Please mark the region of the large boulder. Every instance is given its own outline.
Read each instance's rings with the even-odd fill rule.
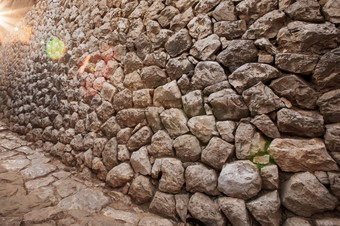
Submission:
[[[337,200],[334,196],[330,194],[326,187],[323,186],[313,174],[308,172],[298,173],[294,175],[287,181],[283,184],[281,192],[281,199],[283,204],[287,209],[300,216],[309,217],[314,214],[332,210],[336,207]]]
[[[311,171],[318,171],[316,170],[324,171],[339,170],[339,169],[336,163],[330,156],[327,151],[325,144],[319,139],[292,139],[288,138],[282,139],[278,138],[273,140],[268,148],[268,152],[273,159],[278,165],[282,171],[288,172]]]

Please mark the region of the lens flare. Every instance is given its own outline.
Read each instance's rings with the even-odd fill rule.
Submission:
[[[84,60],[82,64],[82,65],[79,70],[79,74],[82,74],[84,71],[91,57],[89,54]]]
[[[51,38],[47,43],[46,48],[46,52],[48,55],[52,60],[56,60],[60,59],[65,55],[66,51],[66,46],[64,42],[57,38]]]

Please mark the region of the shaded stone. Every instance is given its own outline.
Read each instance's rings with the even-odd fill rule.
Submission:
[[[151,66],[147,67],[144,67],[141,72],[141,78],[143,82],[147,88],[156,88],[167,83],[167,78],[166,74],[162,69],[157,66]]]
[[[340,123],[334,123],[336,124],[332,124],[326,125],[326,132],[324,136],[326,146],[328,150],[333,151],[339,151],[340,153]]]
[[[154,91],[154,95],[153,100],[155,106],[158,107],[162,106],[166,108],[181,108],[182,106],[182,100],[181,98],[182,96],[177,84],[175,80],[171,82],[166,84],[162,86],[157,87]]]
[[[250,212],[261,225],[268,225],[279,226],[281,221],[281,203],[278,191],[276,190],[275,190],[259,197],[258,198],[247,203],[246,205]]]
[[[112,187],[114,188],[123,186],[133,178],[134,174],[133,170],[130,165],[129,163],[122,163],[117,166],[113,167],[108,173],[106,179],[106,183]]]
[[[168,217],[175,219],[176,219],[176,207],[175,196],[171,194],[164,193],[157,190],[151,202],[149,207],[150,211],[163,216]]]
[[[234,132],[236,128],[236,123],[233,121],[220,121],[216,122],[216,127],[222,139],[228,142],[234,142]]]
[[[92,166],[92,170],[96,173],[98,178],[101,180],[105,181],[107,175],[107,171],[105,166],[101,160],[97,157],[95,157],[94,159],[93,157]]]
[[[176,207],[176,211],[178,215],[183,222],[186,222],[187,215],[188,209],[189,198],[189,194],[177,194],[176,196],[175,194]]]
[[[324,19],[320,11],[320,6],[317,0],[299,0],[294,3],[284,10],[291,19],[295,20],[311,22],[320,22],[324,21]]]
[[[212,137],[214,138],[211,138],[207,146],[202,150],[201,161],[217,170],[221,170],[223,165],[225,164],[227,160],[234,152],[234,145],[231,144],[217,137]]]
[[[170,22],[175,15],[179,14],[179,10],[176,8],[172,6],[167,6],[161,11],[158,18],[157,19],[160,25],[164,28],[168,27],[170,24]]]
[[[271,190],[278,189],[279,187],[279,174],[277,165],[270,165],[262,168],[260,173],[262,181],[262,188],[265,189]]]
[[[153,90],[151,89],[142,89],[133,92],[133,99],[134,107],[139,108],[145,108],[152,105],[152,96]]]
[[[139,151],[134,151],[131,156],[130,161],[131,164],[134,170],[134,172],[139,173],[143,175],[151,175],[151,165],[148,154],[148,151],[146,147],[143,147],[138,150]]]
[[[188,135],[183,135],[176,138],[173,142],[173,147],[175,148],[176,152],[176,156],[185,162],[186,161],[196,161],[200,158],[201,154],[201,149],[200,144],[198,140],[195,136],[187,134]]]
[[[212,24],[211,20],[209,16],[205,14],[199,14],[191,20],[187,25],[188,29],[189,29],[189,33],[191,36],[192,37],[198,40],[202,39],[206,37],[212,33]]]
[[[258,115],[254,117],[251,121],[251,123],[257,127],[260,131],[268,137],[273,138],[278,138],[280,137],[280,133],[278,129],[271,119],[266,115],[262,114],[264,115]]]
[[[329,192],[317,179],[314,175],[308,172],[298,173],[294,175],[287,181],[283,184],[281,192],[281,197],[282,203],[287,209],[300,216],[309,217],[314,214],[334,209],[336,205],[337,199],[329,193]]]
[[[209,195],[216,195],[217,193],[217,174],[215,170],[207,168],[206,166],[202,165],[192,165],[187,167],[185,171],[186,187],[186,191],[194,193],[195,192],[203,192]]]
[[[165,48],[171,57],[175,57],[188,50],[189,50],[192,44],[191,38],[187,30],[186,29],[182,29],[179,31],[171,36],[165,44]]]
[[[133,71],[132,73],[126,74],[123,82],[124,87],[125,87],[132,90],[136,90],[144,88],[146,88],[145,84],[144,83],[141,78],[140,74],[140,70],[136,70],[138,71]]]
[[[169,77],[173,80],[179,79],[183,74],[192,74],[194,69],[194,66],[188,59],[185,55],[181,55],[181,56],[174,58],[170,58],[167,63],[166,66],[166,71]]]
[[[220,91],[224,89],[228,89],[231,88],[231,87],[228,81],[227,80],[220,82],[206,87],[205,89],[204,87],[203,94],[208,96],[209,95],[215,92],[216,92]]]
[[[236,39],[240,37],[245,33],[247,29],[246,22],[243,20],[236,20],[234,21],[221,21],[214,23],[214,34],[218,35],[220,37],[224,37],[229,40],[231,40]]]
[[[237,18],[235,14],[235,7],[232,1],[233,0],[229,0],[225,1],[222,1],[214,10],[212,16],[218,21],[230,21],[237,20]]]
[[[169,135],[163,130],[159,130],[158,132],[153,135],[151,141],[151,145],[149,149],[149,154],[155,158],[166,157],[174,156],[173,148],[173,141]]]
[[[314,221],[316,226],[321,226],[336,225],[340,224],[340,219],[338,218],[332,218],[328,217],[330,218],[316,219]]]
[[[325,145],[321,140],[317,139],[288,139],[290,138],[281,139],[277,138],[272,141],[268,149],[268,152],[275,162],[280,168],[282,171],[289,172],[310,171],[314,171],[319,170],[324,171],[339,170],[339,169],[335,161],[331,158],[327,152]]]
[[[275,55],[275,64],[279,69],[290,72],[300,74],[312,74],[319,60],[319,56],[317,55],[306,55],[302,54],[286,53],[279,53]]]
[[[127,145],[118,145],[117,148],[117,158],[118,160],[123,162],[126,161],[130,160],[130,155],[129,151],[126,146]]]
[[[116,119],[118,123],[121,127],[133,127],[140,123],[142,123],[145,119],[145,114],[143,109],[124,109],[120,111],[119,111],[116,116]]]
[[[336,0],[328,0],[325,5],[322,7],[322,11],[326,19],[331,22],[336,24],[340,24],[340,17],[339,12],[340,6],[338,1]]]
[[[87,131],[93,132],[97,132],[100,128],[101,124],[102,124],[98,118],[96,112],[91,112],[91,113],[87,115],[85,122],[85,126]]]
[[[155,134],[158,130],[164,129],[164,128],[161,121],[160,117],[160,113],[164,111],[164,108],[162,107],[148,107],[145,112],[145,116],[147,120],[149,125]]]
[[[229,68],[230,71],[233,72],[237,69],[244,64],[257,61],[257,49],[254,44],[255,43],[251,40],[233,40],[228,43],[228,47],[218,54],[217,58],[216,58],[218,62]]]
[[[339,199],[340,197],[340,173],[338,172],[328,172],[330,188],[333,194]]]
[[[217,204],[211,200],[208,196],[198,192],[197,192],[193,195],[192,195],[189,201],[188,209],[192,216],[205,224],[210,225],[215,225],[217,226],[226,224],[226,220],[221,213]]]
[[[213,135],[217,135],[218,133],[216,129],[214,116],[208,116],[204,115],[206,116],[196,116],[191,118],[188,122],[188,126],[190,129],[191,133],[197,137],[201,142],[206,143],[210,140]]]
[[[192,78],[192,85],[197,89],[202,89],[206,87],[220,82],[227,79],[227,77],[225,73],[223,68],[217,62],[209,61],[204,61],[198,63],[195,68],[194,74]]]
[[[316,92],[302,79],[295,75],[288,75],[281,78],[276,79],[271,82],[270,87],[276,93],[282,97],[285,97],[295,105],[302,108],[307,109],[314,109],[315,107],[318,96]]]
[[[281,100],[270,88],[266,86],[261,82],[260,82],[248,89],[243,92],[242,95],[245,102],[248,106],[250,113],[254,116],[260,114],[265,114],[273,111],[283,107],[285,106],[283,102]]]
[[[102,90],[101,88],[101,92],[100,94],[104,100],[111,102],[113,98],[117,91],[117,89],[112,85],[106,82],[103,85]]]
[[[144,60],[144,66],[153,66],[153,65],[157,66],[161,68],[165,68],[167,60],[167,54],[163,51],[157,51],[147,54]]]
[[[113,99],[113,106],[116,111],[119,111],[123,109],[132,108],[133,104],[133,99],[132,92],[128,89],[124,89],[116,94]]]
[[[121,129],[117,134],[117,142],[120,144],[126,144],[128,141],[133,131],[133,129],[131,128],[123,128],[125,129]]]
[[[199,59],[204,61],[208,59],[218,51],[221,46],[221,42],[219,41],[219,37],[215,34],[213,34],[203,39],[196,41],[190,50],[190,54],[195,57]]]
[[[151,183],[150,179],[144,176],[140,175],[141,176],[138,176],[133,180],[128,193],[136,202],[140,204],[145,203],[151,200],[153,196],[154,191],[154,187]]]
[[[141,60],[136,54],[137,53],[132,52],[128,52],[125,56],[123,60],[124,69],[124,73],[127,74],[128,74],[135,71],[139,69],[142,69],[143,65],[142,61]]]
[[[272,0],[259,1],[255,0],[244,0],[246,1],[242,1],[236,5],[236,14],[240,17],[238,18],[243,19],[247,21],[247,24],[251,24],[256,20],[267,13],[276,9],[278,4],[278,1]]]
[[[195,116],[202,115],[205,113],[203,106],[203,104],[202,91],[198,90],[196,90],[191,92],[190,92],[183,96],[182,97],[183,109],[188,116],[189,117],[191,117]]]
[[[228,197],[219,197],[218,200],[219,206],[222,211],[226,216],[231,223],[235,226],[249,226],[251,225],[248,213],[246,207],[245,201],[241,199],[234,198]]]
[[[118,164],[117,155],[117,144],[118,146],[117,139],[114,137],[113,137],[106,143],[102,152],[102,159],[105,166],[109,171],[111,169]]]
[[[239,159],[249,159],[251,156],[250,149],[251,151],[252,142],[255,132],[255,127],[253,126],[249,123],[245,123],[241,122],[238,126],[236,130],[235,137],[235,145],[236,157]]]
[[[111,117],[114,113],[114,111],[113,107],[111,103],[107,101],[103,101],[102,103],[96,110],[98,118],[104,121],[105,121]]]
[[[297,225],[306,226],[312,226],[308,221],[303,218],[299,217],[289,217],[291,218],[286,218],[288,219],[284,222],[283,226],[293,226]]]
[[[249,116],[249,111],[243,100],[242,96],[238,95],[234,90],[230,89],[223,89],[223,90],[213,93],[209,95],[208,102],[211,104],[214,116],[219,120],[238,120],[245,117]]]
[[[253,197],[257,195],[261,189],[261,182],[262,184],[261,178],[259,174],[258,169],[253,163],[247,160],[243,160],[241,161],[236,161],[225,165],[220,174],[218,180],[218,190],[231,197],[243,199],[245,200]]]
[[[114,116],[110,118],[101,126],[101,131],[108,137],[112,137],[117,135],[117,134],[121,129],[121,128],[117,122],[116,117]]]
[[[127,148],[131,151],[137,150],[139,148],[150,143],[151,142],[151,138],[153,134],[152,130],[147,126],[144,126],[135,133],[130,137],[127,143]]]
[[[325,122],[331,123],[335,123],[340,122],[340,89],[338,89],[326,93],[321,96],[317,101],[317,105],[319,106],[321,114],[323,115]]]
[[[182,165],[181,161],[174,158],[162,158],[161,168],[160,171],[162,172],[162,176],[160,180],[159,181],[159,185],[158,189],[163,192],[172,193],[179,193],[182,187],[185,182],[184,175],[184,169]]]
[[[187,119],[183,111],[179,109],[173,108],[164,111],[160,114],[161,120],[165,128],[171,137],[175,137],[186,133],[190,130],[187,126]]]

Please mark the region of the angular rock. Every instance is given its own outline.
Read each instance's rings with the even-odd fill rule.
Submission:
[[[128,193],[133,199],[135,201],[139,204],[142,204],[147,202],[151,200],[153,196],[154,192],[154,187],[151,183],[150,179],[144,176],[140,175],[141,176],[138,176],[133,180]]]
[[[299,217],[289,217],[291,218],[286,218],[288,219],[284,222],[283,226],[293,226],[297,225],[306,226],[312,226],[308,221],[303,218]]]
[[[324,19],[320,11],[320,6],[318,1],[314,0],[299,0],[294,3],[284,10],[291,19],[300,21],[315,22],[320,22],[324,21]]]
[[[87,131],[93,132],[97,132],[100,129],[101,123],[97,116],[96,112],[91,112],[91,113],[87,115],[85,123],[85,128],[86,126]]]
[[[340,48],[337,48],[327,53],[320,58],[320,60],[316,66],[312,79],[316,85],[316,88],[321,91],[327,91],[338,88],[340,87],[340,65]]]
[[[105,166],[101,160],[97,157],[95,157],[92,162],[92,169],[96,174],[97,172],[97,177],[101,180],[105,181],[107,175],[107,171]]]
[[[268,225],[279,226],[281,221],[281,203],[279,195],[277,190],[275,190],[259,197],[258,198],[247,203],[246,205],[250,212],[261,225]]]
[[[119,111],[125,109],[132,108],[133,104],[133,99],[132,92],[128,89],[124,89],[116,94],[113,99],[113,106],[116,111]]]
[[[118,164],[117,155],[117,144],[118,146],[117,139],[114,137],[113,137],[106,143],[102,152],[102,159],[105,166],[109,171],[111,169]]]
[[[290,72],[298,74],[312,74],[319,60],[319,56],[317,55],[306,55],[302,54],[286,53],[279,53],[275,55],[275,64],[279,69]]]
[[[217,170],[221,170],[223,166],[226,162],[227,160],[234,152],[235,146],[217,137],[213,137],[209,142],[207,146],[202,150],[201,159],[202,162],[212,167]]]
[[[262,168],[260,173],[262,181],[262,187],[263,189],[274,190],[279,188],[279,174],[277,165],[270,165]]]
[[[214,34],[218,35],[220,37],[224,37],[229,40],[231,40],[236,39],[240,37],[245,33],[247,29],[246,22],[243,20],[236,20],[234,21],[221,21],[214,23]]]
[[[318,170],[325,171],[337,170],[339,169],[335,161],[331,158],[327,152],[325,145],[321,140],[317,139],[288,139],[290,138],[281,139],[277,138],[272,141],[268,149],[268,152],[273,159],[278,165],[282,171],[289,172],[310,171],[314,171]]]
[[[64,217],[64,214],[62,209],[57,207],[47,207],[42,209],[36,210],[34,210],[25,214],[23,220],[24,223],[27,224],[36,224],[51,220],[55,220],[60,219]]]
[[[186,190],[193,193],[196,192],[203,192],[209,195],[213,195],[217,193],[217,174],[215,170],[207,168],[206,166],[202,165],[192,165],[187,167],[185,172],[186,186]]]
[[[278,32],[285,24],[286,17],[284,12],[282,12],[278,10],[274,10],[266,14],[251,25],[242,37],[244,39],[258,39],[262,37],[269,38],[267,39],[275,38]]]
[[[212,33],[212,24],[211,20],[209,16],[205,14],[198,14],[196,18],[195,16],[187,25],[188,29],[189,29],[189,33],[191,36],[192,37],[198,40],[202,39],[206,37]]]
[[[127,145],[118,145],[117,148],[117,159],[122,162],[130,160],[130,155],[129,151],[126,146]]]
[[[324,136],[326,146],[328,150],[337,152],[336,151],[340,152],[340,123],[334,123],[336,124],[332,124],[326,125],[326,132]]]
[[[147,88],[156,88],[167,83],[167,78],[166,74],[162,69],[157,66],[151,66],[147,67],[144,67],[141,72],[141,78],[143,82]]]
[[[142,147],[137,151],[133,152],[130,159],[130,162],[134,171],[134,172],[139,173],[143,175],[151,175],[151,165],[148,154],[148,151],[146,147]]]
[[[213,34],[203,39],[201,39],[194,43],[194,44],[190,50],[190,54],[195,57],[199,59],[204,61],[208,59],[218,51],[221,46],[221,43],[218,36],[215,34]]]
[[[327,52],[337,47],[339,36],[338,30],[334,25],[329,23],[319,24],[313,24],[299,21],[295,21],[290,23],[279,31],[277,37],[277,41],[279,48],[287,50],[287,51],[296,53],[305,52],[318,54],[322,54]]]
[[[132,90],[136,90],[144,88],[146,88],[144,83],[141,78],[140,73],[140,69],[137,70],[132,72],[128,74],[125,74],[125,77],[123,83],[124,87],[125,87]],[[124,76],[123,74],[122,76]]]
[[[302,79],[295,75],[288,75],[281,78],[276,79],[271,82],[270,87],[274,92],[282,97],[285,97],[295,105],[301,108],[308,109],[314,109],[316,105],[316,103],[318,96],[314,89],[313,89]]]
[[[164,111],[164,108],[162,107],[148,107],[145,112],[145,116],[147,120],[149,125],[153,131],[154,132],[156,133],[159,130],[164,129],[164,128],[161,121],[160,117],[160,113]]]
[[[232,1],[233,0],[229,0],[225,1],[222,1],[214,10],[212,16],[218,21],[232,21],[237,20],[237,18],[235,14],[235,7]]]
[[[340,24],[340,16],[339,12],[340,6],[338,1],[336,0],[328,0],[325,5],[322,7],[322,11],[326,19],[331,22],[336,24]]]
[[[223,89],[227,89],[231,88],[231,87],[228,81],[226,80],[227,81],[223,81],[219,83],[217,83],[213,85],[209,86],[205,88],[204,87],[203,94],[208,96],[209,95],[215,92],[217,92]]]
[[[117,123],[122,127],[133,127],[140,123],[142,123],[145,119],[145,114],[144,110],[140,109],[134,109],[130,108],[132,109],[124,109],[118,112],[116,116]]]
[[[230,89],[223,89],[223,90],[213,93],[209,96],[208,101],[211,104],[214,116],[219,120],[238,120],[245,117],[249,116],[249,112],[248,108],[245,104],[242,97],[235,92],[234,90]]]
[[[340,122],[340,89],[338,89],[326,93],[321,96],[317,101],[316,104],[319,106],[321,114],[323,115],[325,122],[330,123],[335,123]]]
[[[330,188],[333,194],[339,199],[340,195],[340,173],[338,172],[328,172]]]
[[[163,216],[171,218],[176,219],[176,205],[175,196],[171,194],[164,193],[157,190],[151,202],[149,207],[150,211]]]
[[[198,140],[195,136],[187,134],[188,135],[183,135],[176,138],[173,142],[173,147],[174,147],[176,151],[176,155],[180,160],[185,162],[188,161],[198,161],[201,155],[201,149],[200,144]]]
[[[245,0],[236,5],[236,13],[239,17],[239,18],[247,21],[247,24],[251,24],[256,20],[267,13],[276,9],[278,5],[278,1],[272,0],[259,1],[255,0]]]
[[[139,108],[145,108],[152,105],[152,96],[153,90],[151,89],[142,89],[133,92],[133,99],[134,107]]]
[[[258,51],[254,44],[255,43],[251,40],[233,40],[228,43],[228,47],[218,54],[217,58],[216,58],[218,62],[229,68],[230,71],[233,72],[237,69],[244,64],[257,61],[257,53]]]
[[[175,57],[188,50],[189,50],[192,44],[191,38],[187,29],[182,29],[179,31],[171,36],[165,44],[165,48],[171,57]]]
[[[221,1],[219,0],[200,0],[198,4],[194,7],[196,13],[206,13],[208,12],[216,6]]]
[[[166,71],[170,78],[173,80],[179,79],[183,74],[192,74],[194,70],[194,66],[188,59],[185,55],[181,55],[181,56],[174,58],[170,58],[167,63],[166,66]]]
[[[134,174],[133,170],[130,165],[129,163],[122,163],[117,166],[116,166],[109,171],[106,178],[106,183],[109,185],[114,188],[123,186],[133,178]]]
[[[185,181],[184,176],[184,169],[182,165],[181,161],[173,158],[163,158],[162,161],[161,168],[162,176],[159,182],[159,187],[157,188],[161,191],[169,193],[179,193]]]
[[[218,190],[231,197],[238,198],[246,200],[251,198],[257,195],[261,189],[261,183],[262,183],[258,168],[251,162],[247,160],[240,161],[236,161],[231,163],[226,164],[222,170],[218,179]]]
[[[219,197],[218,200],[219,206],[222,211],[227,217],[230,222],[235,226],[249,226],[251,225],[249,216],[246,207],[245,201],[241,199],[234,198],[228,197]]]
[[[254,116],[260,114],[266,114],[273,111],[283,107],[285,106],[284,104],[278,96],[274,94],[274,93],[270,88],[266,86],[261,82],[258,83],[252,87],[244,91],[242,95],[245,102],[248,106],[250,112],[252,116]]]
[[[125,129],[121,129],[117,134],[117,140],[118,144],[126,144],[128,141],[133,131],[133,129],[131,128],[123,128]]]
[[[280,137],[280,133],[278,129],[271,119],[266,115],[262,114],[264,115],[258,115],[254,117],[251,121],[251,123],[257,127],[260,131],[268,137],[273,138],[278,138]]]
[[[195,68],[194,74],[192,78],[192,84],[194,88],[198,89],[202,89],[208,86],[218,83],[227,79],[227,77],[222,66],[217,63],[218,62],[208,61],[204,61],[198,63]]]
[[[172,108],[164,111],[160,114],[161,120],[165,128],[171,137],[174,137],[182,135],[188,132],[190,130],[187,126],[187,119],[183,111],[175,108]]]
[[[228,79],[231,85],[240,93],[261,81],[265,83],[271,80],[271,79],[279,77],[279,71],[275,68],[271,66],[266,64],[252,63],[248,63],[235,70],[229,77],[228,75]]]
[[[198,192],[195,193],[195,194],[190,197],[188,209],[192,216],[207,225],[212,225],[221,226],[226,224],[226,220],[221,213],[217,204],[211,200],[208,196]]]
[[[170,23],[170,28],[171,30],[176,32],[180,30],[181,29],[185,28],[189,22],[194,16],[193,11],[194,10],[190,7],[181,14],[178,14],[174,16]],[[192,0],[195,1],[197,0]]]
[[[332,195],[329,192],[318,180],[314,175],[308,172],[298,173],[294,175],[287,181],[283,184],[281,192],[281,197],[282,203],[287,209],[300,216],[309,217],[314,214],[323,212],[334,209],[336,205],[337,199]]]
[[[201,142],[206,143],[210,140],[213,135],[217,135],[218,133],[216,129],[215,120],[214,116],[210,116],[204,115],[206,116],[196,116],[191,118],[188,122],[188,126],[190,129],[191,133],[197,137]]]
[[[273,55],[274,55],[279,52],[278,51],[276,47],[266,38],[259,38],[261,39],[257,39],[254,43],[256,46],[258,48],[265,51],[270,54]]]
[[[165,108],[181,108],[182,106],[182,101],[181,97],[182,97],[181,93],[179,89],[176,81],[172,81],[172,82],[166,84],[162,86],[157,87],[154,91],[154,95],[153,100],[155,106],[158,107],[162,106]]]
[[[113,98],[117,91],[117,89],[112,85],[106,82],[103,85],[102,90],[101,88],[101,92],[100,94],[104,100],[111,102]]]
[[[167,60],[167,56],[165,52],[163,51],[157,51],[147,54],[143,62],[145,66],[150,66],[154,65],[159,67],[161,68],[165,68]]]
[[[161,11],[158,18],[157,19],[160,25],[164,28],[168,27],[170,24],[170,22],[175,15],[179,14],[179,10],[176,8],[172,6],[167,6]]]
[[[249,159],[251,156],[250,149],[251,151],[252,142],[255,132],[255,127],[250,124],[241,122],[238,126],[236,130],[235,137],[235,147],[236,155],[237,159]]]
[[[135,133],[130,137],[127,143],[127,148],[131,151],[137,150],[139,148],[145,145],[150,144],[153,133],[151,129],[147,126],[144,126]]]
[[[124,73],[127,74],[128,74],[142,68],[143,66],[143,64],[141,60],[136,54],[137,53],[132,52],[128,52],[125,56],[123,60],[124,69]]]
[[[102,103],[96,110],[98,118],[104,121],[105,121],[111,117],[114,113],[114,111],[113,107],[111,103],[107,101],[103,101]]]
[[[203,115],[205,112],[203,107],[203,103],[202,92],[203,91],[197,90],[188,93],[182,97],[183,108],[188,117],[198,116],[199,115]]]
[[[158,132],[153,135],[151,141],[151,145],[149,149],[149,154],[155,158],[166,157],[174,156],[173,145],[173,141],[169,135],[163,130],[159,130]]]
[[[187,216],[189,199],[189,194],[177,194],[176,196],[175,194],[176,207],[176,211],[180,218],[183,222],[187,222],[186,221]]]

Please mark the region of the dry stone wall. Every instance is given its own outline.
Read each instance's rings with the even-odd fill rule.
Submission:
[[[1,116],[9,121],[12,130],[25,135],[28,140],[37,142],[50,154],[61,158],[63,162],[85,172],[90,171],[114,189],[120,189],[137,203],[148,205],[150,210],[176,221],[194,220],[209,225],[225,225],[228,221],[233,225],[339,225],[340,174],[339,170],[340,158],[340,4],[338,0],[264,0],[163,0],[156,1],[120,0],[85,1],[57,0],[41,0],[28,12],[19,27],[30,27],[32,32],[27,40],[19,39],[17,33],[10,33],[1,47]],[[68,48],[59,59],[51,59],[46,52],[46,43],[57,38]],[[84,61],[89,55],[91,60],[80,69]]]

